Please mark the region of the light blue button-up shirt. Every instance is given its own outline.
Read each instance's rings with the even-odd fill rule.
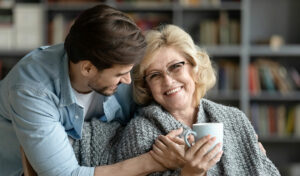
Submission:
[[[75,139],[80,139],[84,120],[82,107],[78,105],[70,83],[68,71],[68,60],[62,44],[49,47],[42,47],[35,50],[25,56],[9,73],[0,83],[0,176],[20,175],[22,172],[22,168],[20,156],[20,145],[22,146],[30,162],[38,175],[49,176],[67,176],[72,175],[89,176],[93,176],[95,168],[79,166],[74,154],[72,147],[68,140],[68,135]],[[127,122],[132,115],[134,108],[134,104],[132,100],[131,89],[129,85],[120,85],[117,92],[112,96],[106,97],[103,105],[104,115],[98,118],[105,121],[118,120],[122,122]]]

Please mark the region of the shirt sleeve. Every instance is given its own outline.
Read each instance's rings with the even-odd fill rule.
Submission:
[[[69,142],[68,137],[63,126],[60,121],[60,115],[57,107],[53,101],[54,96],[51,96],[41,89],[31,87],[17,86],[9,92],[9,101],[11,112],[10,112],[12,121],[17,137],[34,169],[39,175],[46,176],[51,176],[55,175],[60,176],[66,176],[70,175],[75,176],[94,176],[94,168],[90,167],[80,167],[77,161],[72,148]]]

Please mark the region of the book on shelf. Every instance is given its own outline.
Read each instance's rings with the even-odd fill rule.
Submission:
[[[272,136],[283,137],[291,136],[300,137],[300,104],[294,106],[288,107],[284,105],[271,105],[259,104],[253,103],[250,108],[250,119],[256,132],[261,136],[266,137]]]
[[[200,24],[200,33],[199,31],[200,37],[200,44],[203,45],[217,45],[218,43],[219,34],[218,33],[219,29],[218,26],[217,21],[209,19],[205,19],[207,20],[203,20]]]
[[[102,1],[100,0],[47,0],[47,2],[52,3],[61,3],[59,2],[68,3],[76,3],[80,2],[84,3],[89,2],[103,2],[103,0]]]
[[[257,66],[252,63],[250,65],[249,63],[248,73],[249,77],[248,81],[249,89],[250,94],[253,95],[259,94],[261,91],[261,87],[260,82],[259,75],[258,71]]]
[[[288,134],[292,134],[294,132],[295,126],[295,108],[291,108],[288,112],[287,117],[286,132]]]
[[[295,109],[295,127],[296,127],[294,132],[296,136],[300,136],[300,105],[298,105]]]
[[[11,50],[13,47],[13,30],[12,15],[10,14],[4,14],[0,15],[0,50]]]
[[[227,11],[221,11],[219,17],[219,19],[210,19],[210,18],[202,20],[202,21],[199,25],[199,34],[200,44],[203,45],[235,45],[240,43],[240,22],[236,19],[231,19],[229,16],[229,12]]]
[[[262,92],[262,90],[268,91],[272,92],[277,91],[283,94],[285,94],[294,91],[299,90],[300,86],[300,84],[298,86],[298,82],[300,83],[300,78],[298,70],[293,66],[285,66],[277,62],[267,59],[262,59],[260,58],[250,64],[249,63],[248,69],[249,77],[248,82],[249,80],[249,91],[251,95],[257,95]]]
[[[230,19],[229,24],[229,30],[230,34],[229,32],[230,39],[229,43],[232,44],[239,44],[240,42],[240,33],[241,27],[240,29],[240,24],[239,20],[234,19]]]
[[[55,44],[63,42],[71,27],[74,22],[74,19],[69,19],[64,15],[60,13],[54,15],[52,20],[49,22],[48,27],[48,43],[51,44]]]
[[[186,6],[219,6],[221,4],[221,0],[181,0],[179,1],[181,5]]]
[[[12,7],[15,2],[15,0],[0,0],[0,6],[3,7]]]
[[[14,46],[18,49],[30,49],[35,48],[43,44],[43,20],[44,22],[43,13],[43,9],[41,5],[36,3],[16,3],[13,14],[13,18],[15,28],[15,32],[14,34],[16,38],[15,41]]]
[[[271,71],[269,67],[265,65],[259,65],[259,71],[260,77],[262,81],[262,86],[265,90],[270,91],[275,91],[275,87],[273,77]]]
[[[228,12],[224,11],[221,11],[220,13],[219,24],[219,28],[220,44],[223,45],[229,45],[230,43],[230,27],[229,16]]]
[[[277,124],[278,136],[281,137],[285,135],[286,118],[286,109],[284,105],[279,105],[281,106],[278,106],[276,110],[277,114],[276,113],[277,117]]]
[[[171,17],[168,15],[156,13],[127,13],[136,23],[143,31],[151,29],[161,24],[166,24],[171,23]]]
[[[269,126],[269,134],[272,135],[276,135],[277,130],[278,132],[276,123],[277,119],[277,115],[275,114],[276,112],[275,107],[271,106],[269,106],[267,110],[268,110],[268,119],[267,119],[269,123],[268,122]]]
[[[292,67],[293,68],[289,68],[288,71],[289,75],[291,75],[291,77],[289,77],[293,80],[292,83],[293,81],[293,85],[296,89],[300,89],[300,75],[296,68]]]
[[[216,70],[217,72],[218,77],[217,82],[219,92],[220,91],[231,92],[239,89],[239,67],[237,63],[229,61],[222,60],[218,62],[218,70]]]

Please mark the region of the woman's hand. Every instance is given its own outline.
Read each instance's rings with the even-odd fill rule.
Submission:
[[[210,139],[210,135],[209,135],[202,138],[198,141],[190,148],[186,151],[185,156],[185,160],[186,162],[184,166],[181,171],[181,176],[200,176],[205,175],[208,170],[219,161],[223,153],[223,151],[219,151],[222,144],[218,143],[210,152],[209,150],[213,144],[216,138],[215,137],[211,138]]]
[[[166,168],[171,169],[175,169],[183,167],[185,163],[184,157],[185,153],[185,143],[183,139],[178,137],[183,131],[182,127],[181,129],[174,130],[165,136],[159,136],[155,143],[154,143],[152,151],[150,151],[151,156],[158,162]]]

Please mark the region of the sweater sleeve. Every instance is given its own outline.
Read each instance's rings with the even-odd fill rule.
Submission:
[[[136,116],[135,118],[130,121],[126,127],[119,143],[117,154],[117,162],[120,161],[135,157],[147,152],[152,148],[152,145],[157,137],[161,134],[159,130],[147,119],[143,117],[139,116]]]
[[[151,150],[153,144],[158,136],[162,134],[158,127],[146,118],[141,116],[137,116],[129,122],[129,123],[126,127],[122,137],[119,144],[117,154],[117,162],[138,156]],[[156,172],[149,175],[153,176],[176,176],[180,175],[180,171],[178,168],[176,171],[170,170],[163,172]]]

